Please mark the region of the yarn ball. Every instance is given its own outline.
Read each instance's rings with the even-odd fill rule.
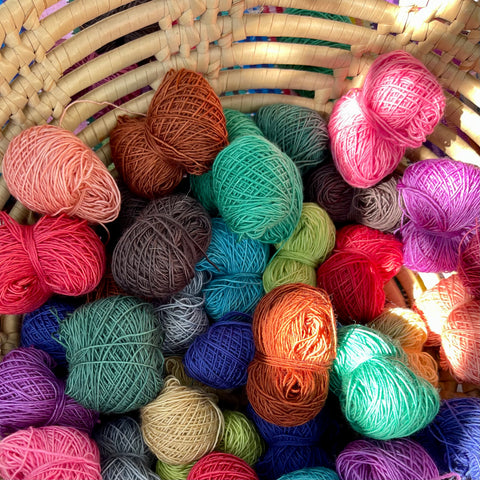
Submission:
[[[162,373],[164,360],[161,352],[162,334],[154,314],[152,305],[137,298],[126,296],[113,296],[80,306],[75,312],[60,325],[59,340],[65,347],[69,370],[66,392],[83,405],[104,413],[125,413],[139,408],[147,404],[157,396],[162,387]]]
[[[325,161],[329,156],[328,142],[329,142],[327,123],[319,112],[306,107],[288,104],[272,104],[260,108],[255,117],[256,123],[267,139],[275,144],[293,160],[303,175],[311,169]]]
[[[21,430],[0,441],[0,476],[6,480],[60,480],[68,478],[70,480],[102,480],[98,447],[86,434],[71,427],[53,426],[47,426],[38,428],[31,427],[25,430]]]
[[[331,303],[325,291],[307,285],[298,283],[283,285],[276,288],[264,296],[260,301],[254,313],[252,328],[256,350],[254,358],[248,367],[247,396],[253,408],[263,419],[281,426],[293,426],[302,424],[315,417],[323,407],[328,393],[329,369],[336,353],[336,325]]]
[[[98,418],[97,412],[85,408],[65,393],[65,382],[55,376],[52,370],[55,365],[54,361],[46,352],[30,347],[21,347],[8,352],[0,363],[0,417],[0,439],[18,430],[32,426],[37,427],[52,425],[59,425],[73,427],[87,433],[91,432]]]
[[[156,399],[141,409],[141,428],[145,442],[158,459],[172,465],[184,465],[199,459],[214,450],[223,435],[224,429],[224,419],[221,411],[216,404],[215,396],[206,393],[200,389],[183,386],[176,377],[168,377],[165,381],[165,386]]]
[[[420,147],[428,135],[432,133],[435,127],[443,116],[445,105],[445,99],[442,88],[437,79],[425,66],[422,62],[404,50],[397,50],[378,56],[371,66],[366,76],[363,88],[363,107],[369,123],[374,126],[379,134],[403,147],[414,148]]]
[[[341,480],[399,480],[417,480],[436,479],[439,475],[438,469],[433,460],[422,446],[413,440],[401,438],[387,441],[357,440],[349,444],[338,456],[336,462],[336,468]]]
[[[190,175],[189,177],[192,196],[197,199],[200,204],[201,204],[212,218],[218,215],[218,210],[213,188],[213,173],[211,169],[209,171],[201,175]]]
[[[398,184],[404,213],[409,220],[399,229],[404,246],[404,262],[407,267],[420,272],[449,272],[455,270],[458,264],[460,244],[473,236],[473,229],[480,216],[480,168],[446,158],[424,160],[408,166]]]
[[[335,471],[325,467],[309,467],[291,472],[281,476],[278,480],[339,480],[339,478]]]
[[[262,276],[268,261],[269,253],[269,246],[257,240],[246,238],[240,240],[239,235],[232,232],[222,218],[213,218],[212,223],[212,237],[205,257],[196,266],[196,271],[210,272],[210,279],[203,288],[203,293],[205,297],[205,309],[210,318],[216,321],[226,314],[232,311],[244,312],[252,314],[258,302],[263,295]]]
[[[383,289],[384,285],[397,274],[402,266],[402,244],[391,234],[381,232],[362,225],[350,225],[343,228],[337,232],[336,246],[334,252],[317,270],[317,286],[326,290],[329,294],[339,321],[346,324],[355,322],[364,323],[371,321],[381,314],[385,304],[385,293]]]
[[[277,147],[262,137],[250,135],[238,138],[216,156],[213,168],[213,188],[219,212],[231,230],[239,235],[241,239],[248,238],[259,240],[265,243],[281,243],[291,235],[300,217],[303,197],[303,187],[300,173],[291,159]]]
[[[459,257],[458,272],[462,281],[465,286],[473,296],[480,297],[480,226],[477,224],[470,240],[465,247],[465,243],[463,240],[460,248],[461,252]]]
[[[325,452],[321,447],[319,442],[326,430],[326,419],[324,413],[324,409],[314,418],[301,425],[292,427],[284,427],[273,424],[264,420],[248,404],[247,413],[256,426],[258,431],[267,444],[265,453],[256,464],[255,468],[262,480],[275,480],[282,475],[302,468],[328,464],[328,459]]]
[[[155,314],[161,324],[164,335],[162,350],[164,354],[169,355],[184,354],[197,336],[204,334],[209,329],[209,321],[204,307],[205,301],[203,294],[201,292],[207,276],[206,272],[196,272],[190,283],[180,292],[171,297],[169,301],[165,304],[156,302],[153,303]]]
[[[59,366],[66,366],[65,350],[61,344],[55,340],[55,336],[58,330],[60,321],[62,321],[75,310],[76,306],[61,300],[51,299],[37,309],[27,314],[23,317],[21,331],[21,338],[20,343],[22,347],[27,347],[32,346],[48,353]]]
[[[103,480],[121,480],[127,478],[131,478],[137,480],[158,480],[158,476],[153,472],[151,468],[154,462],[154,457],[144,442],[141,432],[140,426],[133,418],[124,416],[102,424],[95,432],[94,438],[99,448],[101,463],[102,476]]]
[[[214,452],[205,456],[194,465],[187,476],[187,480],[233,480],[258,480],[258,477],[252,467],[243,460],[231,454],[218,452]]]
[[[456,306],[472,300],[473,298],[465,287],[459,275],[454,274],[446,278],[441,279],[436,285],[420,294],[415,300],[413,310],[420,314],[427,328],[428,334],[426,345],[433,345],[437,346],[441,344],[441,335],[444,327],[451,312]]]
[[[28,128],[11,140],[4,155],[2,165],[2,173],[10,193],[29,209],[36,212],[53,216],[63,214],[84,219],[92,223],[107,223],[112,221],[118,216],[121,200],[120,193],[115,181],[106,167],[94,152],[70,131],[54,125],[42,125]]]
[[[397,188],[397,178],[393,175],[386,178],[375,185],[368,188],[355,188],[351,208],[351,217],[354,222],[385,232],[392,232],[398,228],[400,224],[402,215],[402,211],[399,200],[399,192]]]
[[[441,338],[440,361],[440,366],[444,369],[448,369],[459,382],[473,383],[480,386],[480,299],[475,299],[458,305],[452,309],[442,329]]]
[[[331,388],[338,397],[345,417],[353,429],[362,435],[380,440],[386,440],[409,436],[427,425],[437,414],[440,402],[437,390],[423,378],[417,376],[407,366],[404,352],[387,337],[367,327],[359,325],[350,325],[339,328],[337,356],[333,363],[331,374]]]
[[[263,274],[263,285],[266,293],[278,286],[290,283],[303,283],[316,287],[316,274],[315,269],[323,262],[333,249],[335,244],[335,226],[325,210],[314,203],[304,203],[299,221],[292,235],[282,244],[276,244],[277,251],[268,264]]]
[[[210,170],[214,160],[219,151],[227,145],[226,123],[219,98],[201,74],[181,68],[179,71],[169,70],[153,96],[145,118],[139,119],[121,117],[116,128],[111,132],[110,143],[115,165],[124,181],[133,192],[140,196],[151,199],[171,193],[186,173],[200,175]]]
[[[260,128],[259,128],[250,114],[246,114],[237,110],[226,108],[223,109],[226,121],[226,126],[228,134],[228,139],[230,143],[239,137],[247,135],[253,135],[264,136]]]
[[[363,92],[358,89],[352,89],[335,102],[328,124],[328,130],[330,141],[330,146],[333,159],[336,168],[346,182],[353,187],[364,188],[371,187],[393,172],[401,161],[406,149],[377,132],[377,128],[371,124],[362,105]]]
[[[197,262],[204,256],[211,239],[211,225],[209,216],[198,202],[192,198],[181,194],[175,194],[152,201],[142,212],[135,223],[124,232],[114,249],[112,259],[112,273],[117,284],[127,292],[134,295],[166,301],[173,295],[183,289],[193,279]]]
[[[161,480],[186,480],[189,473],[195,462],[190,463],[185,465],[171,465],[164,462],[157,460],[156,467],[155,471]]]
[[[437,415],[429,425],[416,436],[416,440],[424,447],[435,461],[441,471],[456,472],[460,475],[462,480],[466,480],[480,478],[480,398],[466,398],[455,398],[444,400]]]
[[[31,312],[45,303],[54,293],[62,295],[75,296],[86,294],[95,288],[104,274],[106,259],[104,246],[94,231],[83,221],[62,216],[56,217],[44,216],[35,225],[20,225],[4,212],[0,212],[0,314],[21,314]]]
[[[217,446],[217,450],[224,453],[230,453],[242,459],[251,466],[255,465],[262,454],[264,450],[264,444],[252,420],[251,420],[242,413],[238,411],[224,410],[223,412],[225,424],[225,430],[222,438]]]
[[[305,197],[307,201],[315,202],[327,212],[333,222],[340,224],[347,223],[352,219],[352,204],[355,190],[352,186],[345,182],[333,163],[324,163],[315,169],[307,175],[305,183]]]
[[[209,386],[220,389],[227,389],[234,388],[247,384],[247,367],[254,357],[255,349],[251,325],[247,323],[232,321],[214,323],[206,333],[196,337],[185,354],[183,361],[186,373],[193,378]]]

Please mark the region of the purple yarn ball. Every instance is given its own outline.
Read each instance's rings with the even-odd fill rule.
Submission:
[[[386,441],[372,440],[357,440],[350,443],[337,458],[336,469],[341,480],[421,480],[434,479],[439,476],[439,471],[433,460],[422,446],[407,438]]]
[[[90,434],[98,419],[98,413],[92,410],[87,409],[65,394],[65,385],[64,381],[56,377],[52,371],[55,363],[51,357],[45,352],[32,347],[26,348],[21,347],[8,353],[0,364],[0,438],[19,430],[32,426],[37,427],[52,425],[69,426]]]
[[[183,359],[186,373],[193,378],[211,387],[221,389],[230,389],[245,385],[247,380],[247,368],[253,358],[255,350],[251,325],[240,321],[228,320],[213,324],[206,333],[198,336],[189,347]]]
[[[405,171],[397,187],[400,193],[404,217],[408,219],[399,230],[404,244],[404,262],[407,267],[420,272],[446,272],[455,270],[458,262],[460,244],[466,235],[470,235],[480,215],[480,169],[473,165],[445,158],[424,160],[409,166]]]

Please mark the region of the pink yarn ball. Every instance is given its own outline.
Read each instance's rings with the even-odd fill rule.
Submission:
[[[7,437],[0,442],[0,477],[7,480],[101,480],[100,457],[97,444],[85,434],[71,427],[50,426],[38,428],[30,428],[18,431]]]
[[[362,91],[354,88],[335,103],[328,125],[332,155],[336,168],[347,183],[357,188],[367,188],[376,184],[388,175],[392,173],[400,162],[405,152],[405,148],[397,145],[379,135],[374,126],[370,124],[361,106]]]

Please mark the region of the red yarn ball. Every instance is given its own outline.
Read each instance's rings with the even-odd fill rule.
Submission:
[[[213,452],[201,458],[192,468],[187,476],[187,480],[258,480],[258,477],[254,470],[245,461],[234,455],[226,453]]]
[[[334,309],[341,323],[358,323],[365,324],[379,316],[383,309],[386,298],[383,288],[386,283],[397,274],[403,264],[402,244],[391,234],[381,232],[362,225],[353,225],[342,228],[337,234],[336,248],[333,255],[317,269],[317,286],[327,291],[331,298]]]
[[[0,314],[21,314],[31,312],[47,301],[53,294],[77,296],[91,292],[98,284],[104,274],[106,261],[105,248],[96,233],[88,225],[86,221],[62,216],[56,217],[44,216],[35,225],[20,225],[4,212],[0,212]]]

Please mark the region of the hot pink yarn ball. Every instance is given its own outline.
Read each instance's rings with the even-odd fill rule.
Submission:
[[[50,426],[17,431],[4,439],[0,443],[0,477],[7,480],[101,480],[100,456],[97,444],[85,434],[71,427]]]

